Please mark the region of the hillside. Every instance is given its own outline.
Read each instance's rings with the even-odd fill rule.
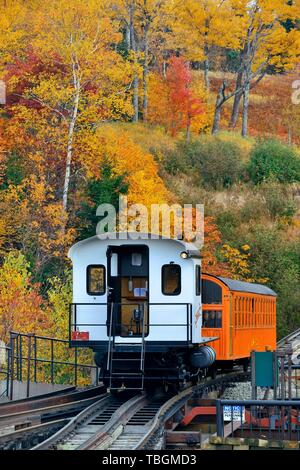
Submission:
[[[189,0],[160,1],[84,0],[52,0],[46,3],[39,0],[6,0],[2,5],[0,24],[0,339],[7,341],[10,329],[67,337],[69,304],[71,285],[68,249],[75,241],[94,235],[97,222],[96,209],[102,203],[110,203],[118,210],[119,195],[127,195],[129,203],[145,204],[203,203],[205,207],[205,245],[203,251],[203,268],[210,272],[267,283],[279,293],[278,335],[286,333],[299,324],[300,264],[298,187],[300,180],[299,155],[300,104],[291,97],[299,76],[300,2],[265,1],[260,3],[231,0],[224,2]]]

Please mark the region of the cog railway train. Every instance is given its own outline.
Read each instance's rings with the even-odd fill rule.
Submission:
[[[214,375],[218,369],[229,369],[237,362],[248,368],[250,351],[274,350],[276,346],[276,293],[266,286],[231,280],[201,273],[201,258],[199,252],[194,246],[183,241],[140,233],[138,240],[132,240],[125,231],[104,236],[95,236],[77,243],[68,251],[73,265],[73,302],[70,307],[70,347],[89,347],[94,351],[95,362],[100,369],[100,379],[110,390],[117,390],[121,388],[140,389],[157,384],[181,386],[188,382],[196,383],[200,377],[208,374]]]

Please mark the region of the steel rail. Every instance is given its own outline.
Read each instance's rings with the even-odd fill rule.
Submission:
[[[37,445],[30,450],[42,450],[53,449],[60,442],[67,438],[75,431],[77,427],[83,424],[94,416],[98,412],[105,409],[108,405],[112,398],[107,392],[106,394],[99,399],[96,403],[94,403],[83,410],[77,415],[71,419],[67,425],[50,437],[44,441]]]
[[[27,404],[36,402],[40,400],[46,399],[50,399],[54,397],[58,397],[70,394],[78,391],[76,387],[74,386],[69,386],[71,387],[66,387],[62,389],[44,393],[44,394],[35,395],[30,397],[18,399],[12,401],[6,402],[0,402],[0,413],[2,413],[2,410],[6,408],[7,407],[15,405],[20,406],[24,404]]]
[[[62,426],[66,425],[69,419],[66,418],[32,426],[31,426],[16,430],[12,432],[0,435],[0,450],[7,450],[28,449],[32,446],[31,442],[34,440],[39,439],[39,436],[44,435],[49,432],[52,434],[58,430]]]
[[[95,397],[92,397],[65,403],[48,406],[28,411],[23,411],[15,413],[0,416],[0,430],[11,425],[20,425],[25,424],[30,425],[30,423],[38,422],[44,419],[48,421],[51,420],[51,416],[55,418],[59,415],[65,413],[72,414],[80,409],[84,408],[99,399],[99,395]]]
[[[68,390],[58,394],[48,396],[48,394],[15,401],[7,403],[7,402],[0,404],[0,416],[7,415],[15,413],[19,413],[27,411],[32,411],[36,410],[40,408],[44,408],[56,405],[91,397],[98,396],[106,391],[106,388],[103,386],[96,386],[83,389],[84,390],[79,390],[74,387],[72,387]]]
[[[295,339],[299,337],[300,337],[300,328],[296,330],[283,338],[277,342],[277,348],[279,348],[284,347],[284,346],[289,344],[290,343]]]
[[[173,397],[165,403],[163,405],[158,412],[152,422],[147,432],[139,441],[133,449],[138,450],[145,448],[149,442],[158,432],[163,433],[164,428],[163,424],[169,419],[176,414],[179,409],[193,396],[201,395],[202,396],[229,382],[248,380],[251,374],[238,371],[228,374],[222,375],[214,379],[208,379],[197,385],[187,388],[177,395]]]
[[[144,393],[133,397],[121,405],[108,422],[102,426],[100,430],[94,434],[91,438],[78,447],[78,450],[103,450],[108,449],[123,432],[126,425],[133,416],[135,414],[145,405],[150,401]]]

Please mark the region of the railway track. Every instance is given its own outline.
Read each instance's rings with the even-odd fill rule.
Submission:
[[[292,333],[286,336],[277,342],[277,349],[281,350],[288,349],[292,351],[292,363],[295,365],[300,365],[300,328],[299,328]]]
[[[52,433],[60,427],[66,424],[66,419],[77,414],[82,410],[99,399],[99,394],[104,392],[105,388],[103,386],[90,388],[80,391],[73,389],[66,393],[55,396],[25,400],[21,400],[17,402],[0,404],[0,449],[7,448],[14,448],[14,442],[18,442],[18,448],[22,447],[22,438],[24,441],[24,448],[28,448],[30,441],[29,436],[39,435],[44,431],[46,435]],[[54,431],[50,429],[54,427]]]
[[[108,394],[103,386],[95,387],[81,391],[71,388],[67,391],[45,397],[37,397],[12,403],[0,404],[0,449],[25,449],[40,450],[44,449],[73,450],[77,449],[102,450],[154,449],[162,447],[164,428],[165,422],[175,415],[186,402],[194,396],[205,397],[210,391],[223,389],[231,382],[249,380],[249,373],[243,373],[239,370],[231,373],[223,374],[213,379],[204,379],[197,385],[188,388],[173,396],[168,395],[153,396],[142,393],[135,395],[128,395],[128,391],[121,392],[115,396]],[[300,359],[300,328],[277,342],[277,349],[291,349]]]
[[[35,446],[32,450],[129,450],[148,448],[153,448],[160,439],[164,429],[164,423],[179,411],[186,401],[193,396],[206,396],[211,390],[221,390],[229,383],[249,379],[249,374],[236,371],[232,373],[222,375],[215,379],[207,379],[198,385],[188,388],[176,395],[158,395],[154,396],[143,393],[128,397],[127,392],[120,392],[118,396],[111,396],[107,394],[73,418],[67,424],[46,440]]]
[[[152,421],[147,431],[133,449],[137,450],[148,449],[162,449],[164,444],[164,433],[165,423],[180,411],[181,407],[190,399],[193,397],[203,398],[208,395],[209,392],[219,390],[223,391],[225,386],[231,383],[249,380],[251,373],[236,371],[234,372],[222,375],[214,379],[208,379],[194,386],[188,388],[179,394],[172,397],[164,403]]]
[[[128,393],[123,392],[116,396],[106,395],[75,417],[64,427],[55,434],[45,441],[33,448],[33,450],[44,450],[48,449],[59,450],[98,450],[122,448],[129,449],[134,447],[140,440],[145,432],[145,427],[153,418],[166,400],[166,397],[155,397],[149,396],[143,393],[128,397]]]

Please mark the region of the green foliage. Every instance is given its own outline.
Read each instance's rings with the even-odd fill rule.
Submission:
[[[300,181],[300,160],[296,152],[293,148],[283,144],[274,139],[265,139],[257,142],[251,153],[250,162],[248,166],[248,173],[251,180],[256,184],[257,184],[272,178],[282,183],[290,183]]]
[[[96,215],[97,208],[100,204],[107,203],[112,204],[117,210],[119,198],[119,194],[126,194],[128,190],[128,184],[125,180],[126,175],[115,175],[109,162],[106,162],[102,168],[100,179],[94,180],[89,180],[86,185],[85,194],[85,202],[82,202],[80,211],[78,215],[79,217],[79,238],[84,239],[95,235],[96,231],[96,226],[99,219]]]
[[[7,189],[7,188],[10,184],[14,185],[18,185],[21,184],[24,177],[24,171],[23,166],[21,160],[19,156],[16,152],[12,152],[7,156],[5,172],[4,180],[1,186],[1,189]]]
[[[297,209],[295,199],[288,187],[275,181],[270,180],[254,188],[247,195],[244,203],[240,210],[240,223],[250,222],[252,220],[266,220],[270,219],[273,221],[280,219],[284,219],[285,221],[290,222],[296,213]]]
[[[176,174],[176,172],[197,172],[200,184],[201,183],[206,187],[216,189],[226,188],[231,186],[240,180],[242,175],[243,170],[242,159],[240,149],[235,143],[228,141],[224,141],[218,138],[204,138],[188,143],[180,143],[177,147],[176,151],[169,154],[165,162],[165,169],[172,174]]]
[[[275,219],[278,217],[284,217],[290,219],[296,214],[297,209],[295,201],[288,189],[288,188],[278,183],[271,181],[262,185],[262,195],[263,193],[266,208],[271,218]]]
[[[236,231],[240,225],[241,221],[239,216],[240,216],[239,212],[235,209],[222,210],[217,216],[216,221],[218,226],[222,234],[223,241],[228,242],[234,238]]]

